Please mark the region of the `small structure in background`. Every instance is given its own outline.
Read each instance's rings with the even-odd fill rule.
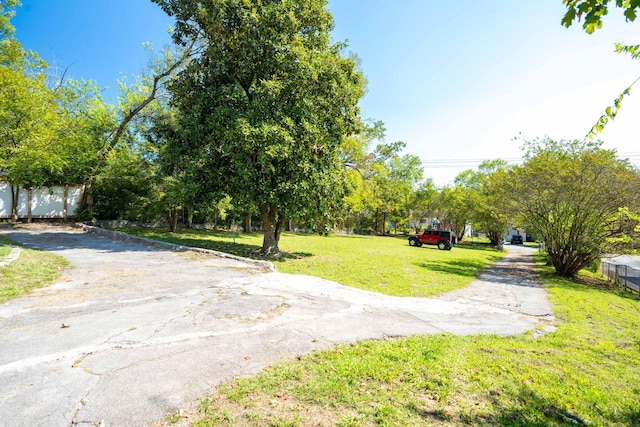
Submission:
[[[509,229],[505,235],[504,241],[513,244],[522,244],[526,241],[528,241],[525,229],[523,228],[516,229]]]

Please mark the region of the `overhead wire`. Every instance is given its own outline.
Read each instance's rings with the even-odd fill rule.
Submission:
[[[509,165],[515,165],[523,163],[525,159],[512,157],[510,158],[486,158],[464,159],[431,159],[427,160],[421,159],[421,164],[430,169],[439,168],[462,168],[467,167],[471,168],[479,166],[482,163],[486,161],[501,160],[505,161]],[[640,152],[628,152],[624,153],[617,153],[617,157],[622,160],[628,160],[633,164],[640,167]]]

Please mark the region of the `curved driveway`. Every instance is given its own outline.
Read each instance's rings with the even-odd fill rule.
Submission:
[[[3,426],[142,426],[190,404],[217,384],[237,376],[256,373],[278,359],[357,340],[447,332],[458,334],[491,333],[509,335],[552,326],[553,318],[544,290],[537,285],[531,269],[532,249],[510,246],[508,255],[467,288],[429,299],[391,297],[350,288],[314,277],[267,272],[243,261],[145,246],[140,243],[117,241],[65,227],[19,227],[2,233],[28,247],[51,251],[68,259],[72,266],[58,282],[0,306],[0,419]]]

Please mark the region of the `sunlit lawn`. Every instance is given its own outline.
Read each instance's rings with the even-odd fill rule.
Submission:
[[[68,263],[65,259],[48,252],[25,248],[21,248],[20,257],[15,261],[4,267],[0,267],[0,304],[10,299],[28,292],[33,289],[51,284],[61,273]],[[10,252],[10,245],[20,245],[3,236],[0,236],[0,255],[4,250],[7,254]],[[9,249],[5,251],[5,247]]]
[[[282,361],[256,375],[220,385],[215,392],[202,400],[198,414],[191,420],[195,426],[409,426],[463,426],[467,425],[504,426],[635,426],[640,424],[640,300],[636,294],[616,291],[586,272],[578,282],[560,279],[551,274],[550,268],[539,264],[542,279],[554,308],[557,331],[539,336],[531,333],[510,337],[487,335],[461,337],[448,334],[417,336],[405,339],[361,342]],[[433,247],[412,248],[401,238],[294,235],[286,234],[281,240],[282,258],[273,260],[279,270],[317,275],[353,286],[399,295],[432,295],[468,283],[487,265],[502,255],[483,245],[458,246],[451,251],[440,251]],[[63,259],[50,253],[22,248],[21,259],[0,270],[0,303],[35,287],[50,284],[67,264]],[[261,243],[261,236],[189,231],[173,235],[164,232],[140,230],[136,234],[255,257]],[[163,422],[167,425],[182,419],[179,414],[169,414]],[[14,243],[0,235],[0,251]]]
[[[625,426],[640,425],[640,302],[635,294],[619,293],[587,273],[577,282],[556,278],[548,267],[538,264],[556,315],[557,331],[540,336],[531,333],[510,337],[487,335],[462,337],[445,334],[413,337],[399,340],[369,341],[346,345],[285,361],[255,376],[220,385],[217,392],[202,400],[195,426],[360,426],[435,425],[564,426],[568,425]],[[487,265],[500,258],[500,254],[483,245],[458,246],[451,251],[440,251],[433,247],[409,248],[405,239],[384,237],[287,235],[283,236],[280,247],[286,255],[274,261],[279,270],[316,275],[354,286],[395,295],[427,296],[467,284]],[[184,231],[174,235],[145,231],[143,235],[255,257],[261,242],[259,235],[235,235],[236,243],[232,243],[233,235]],[[165,421],[180,420],[179,416],[172,414]]]
[[[10,254],[11,250],[11,245],[9,240],[0,236],[0,262],[5,257]]]
[[[592,278],[581,282],[568,281],[551,275],[548,268],[539,266],[544,272],[542,276],[557,317],[557,331],[538,337],[531,333],[512,337],[486,335],[461,337],[445,334],[381,341],[367,341],[318,352],[281,363],[254,376],[221,385],[215,393],[203,399],[194,426],[465,426],[469,425],[498,426],[640,426],[640,302],[635,294],[615,293]],[[173,414],[164,419],[167,423],[181,418]]]
[[[435,246],[410,247],[406,238],[369,236],[349,236],[337,235],[323,236],[308,234],[283,233],[279,245],[282,255],[271,260],[281,272],[311,275],[339,282],[346,285],[397,296],[429,296],[466,286],[484,269],[502,257],[501,253],[483,244],[459,245],[448,251],[441,251]],[[249,234],[187,230],[180,230],[174,233],[156,229],[133,229],[126,232],[146,237],[191,246],[207,248],[256,259],[262,244],[262,235],[254,233]]]

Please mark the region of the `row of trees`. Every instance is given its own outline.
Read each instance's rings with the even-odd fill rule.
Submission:
[[[631,247],[638,236],[640,180],[637,169],[594,142],[538,140],[525,143],[525,164],[513,167],[500,160],[488,161],[459,175],[453,185],[438,189],[424,176],[420,158],[403,152],[404,142],[386,143],[383,122],[363,122],[357,105],[367,84],[353,57],[345,54],[345,44],[331,42],[332,19],[323,0],[278,1],[274,0],[152,0],[176,19],[173,48],[152,56],[146,73],[130,84],[122,84],[117,106],[104,102],[92,82],[74,81],[53,73],[35,53],[24,50],[16,40],[9,20],[18,1],[9,0],[0,5],[0,172],[16,191],[20,185],[28,188],[58,184],[84,184],[81,218],[147,220],[167,219],[173,231],[179,223],[230,221],[250,227],[256,219],[264,232],[262,254],[277,254],[281,232],[291,221],[324,234],[336,228],[378,233],[406,230],[424,219],[438,218],[441,224],[456,231],[460,240],[468,223],[499,245],[508,226],[527,226],[545,240],[550,258],[559,273],[570,277],[605,251]]]
[[[168,49],[150,58],[147,75],[142,75],[130,83],[122,80],[118,101],[115,105],[104,101],[97,86],[90,81],[68,79],[65,72],[53,69],[34,52],[24,49],[16,38],[10,20],[20,2],[16,0],[0,1],[0,179],[10,182],[13,196],[13,215],[16,219],[20,186],[27,188],[60,185],[84,184],[83,203],[86,210],[93,210],[93,186],[106,170],[114,170],[114,160],[128,159],[131,165],[149,154],[139,133],[150,122],[153,111],[160,108],[165,93],[163,84],[186,61],[188,54],[183,51],[181,55]]]

